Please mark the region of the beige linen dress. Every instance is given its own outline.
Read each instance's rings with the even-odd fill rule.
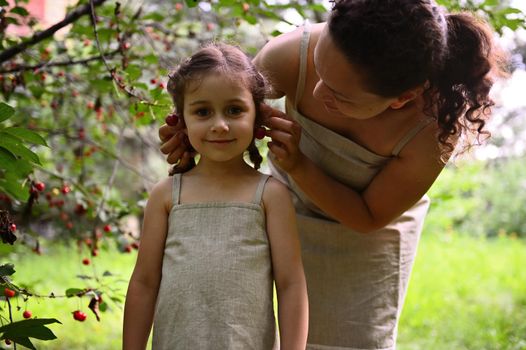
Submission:
[[[187,204],[179,204],[181,173],[173,176],[173,206],[169,215],[169,227],[166,239],[162,268],[162,277],[156,305],[153,330],[153,349],[174,350],[239,349],[268,350],[274,347],[276,331],[273,307],[273,282],[269,244],[265,227],[265,214],[261,204],[262,193],[268,176],[262,175],[252,202],[222,202]]]
[[[397,325],[403,302],[423,223],[429,204],[427,196],[384,228],[372,233],[363,234],[344,227],[326,215],[310,201],[288,175],[270,163],[271,173],[290,187],[297,212],[300,237],[309,298],[309,326],[308,349],[334,350],[339,349],[355,350],[374,349],[391,350],[395,348]],[[392,152],[392,157],[380,156],[305,117],[287,100],[286,105],[288,113],[302,126],[300,146],[301,151],[330,176],[358,191],[365,189],[378,172],[421,130],[429,123],[428,119],[419,124],[402,139]],[[305,84],[306,58],[310,34],[308,23],[304,30],[300,52],[300,72],[295,101],[300,101]]]

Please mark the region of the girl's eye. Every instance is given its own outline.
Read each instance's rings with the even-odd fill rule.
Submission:
[[[210,113],[208,109],[204,108],[199,108],[201,109],[196,110],[194,113],[199,116],[204,117],[209,115]]]
[[[243,110],[239,107],[235,106],[230,106],[232,107],[228,107],[227,112],[228,114],[233,115],[237,115],[241,113],[242,111]]]

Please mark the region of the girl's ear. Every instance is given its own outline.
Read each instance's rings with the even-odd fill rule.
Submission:
[[[398,96],[398,97],[395,101],[390,104],[391,109],[399,109],[403,107],[409,102],[413,100],[422,94],[424,90],[424,86],[419,86],[419,87],[409,90],[405,92]]]

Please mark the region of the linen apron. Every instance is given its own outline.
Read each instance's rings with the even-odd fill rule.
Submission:
[[[276,331],[273,307],[273,282],[269,244],[265,227],[265,214],[261,204],[262,193],[268,176],[262,175],[252,202],[224,202],[179,204],[181,173],[173,176],[173,204],[169,217],[169,227],[165,243],[161,281],[156,304],[153,329],[153,349],[171,350],[210,349],[268,350],[274,348]]]
[[[394,350],[396,341],[397,325],[402,306],[423,223],[430,201],[426,195],[411,208],[384,228],[372,233],[364,234],[352,230],[338,223],[326,215],[309,200],[291,178],[275,166],[270,155],[269,167],[274,177],[287,184],[292,194],[297,213],[303,260],[307,283],[309,302],[309,333],[307,349],[321,349],[326,350],[347,349],[360,350],[371,349]],[[305,117],[287,99],[286,104],[287,111],[302,127],[300,146],[301,151],[328,175],[359,192],[365,189],[378,172],[421,130],[432,121],[427,119],[420,123],[401,140],[392,152],[392,158],[378,155]],[[310,33],[308,22],[305,27],[300,50],[300,70],[295,102],[300,101],[305,86],[306,60]]]

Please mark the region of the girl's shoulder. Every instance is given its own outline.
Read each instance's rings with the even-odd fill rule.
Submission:
[[[263,191],[262,200],[265,206],[272,205],[272,203],[279,202],[284,201],[282,200],[289,201],[290,199],[290,193],[288,187],[284,184],[278,180],[270,176],[266,183]]]
[[[161,180],[154,185],[151,190],[149,194],[149,201],[157,201],[162,202],[168,213],[172,207],[173,199],[173,184],[174,178],[171,176]]]

